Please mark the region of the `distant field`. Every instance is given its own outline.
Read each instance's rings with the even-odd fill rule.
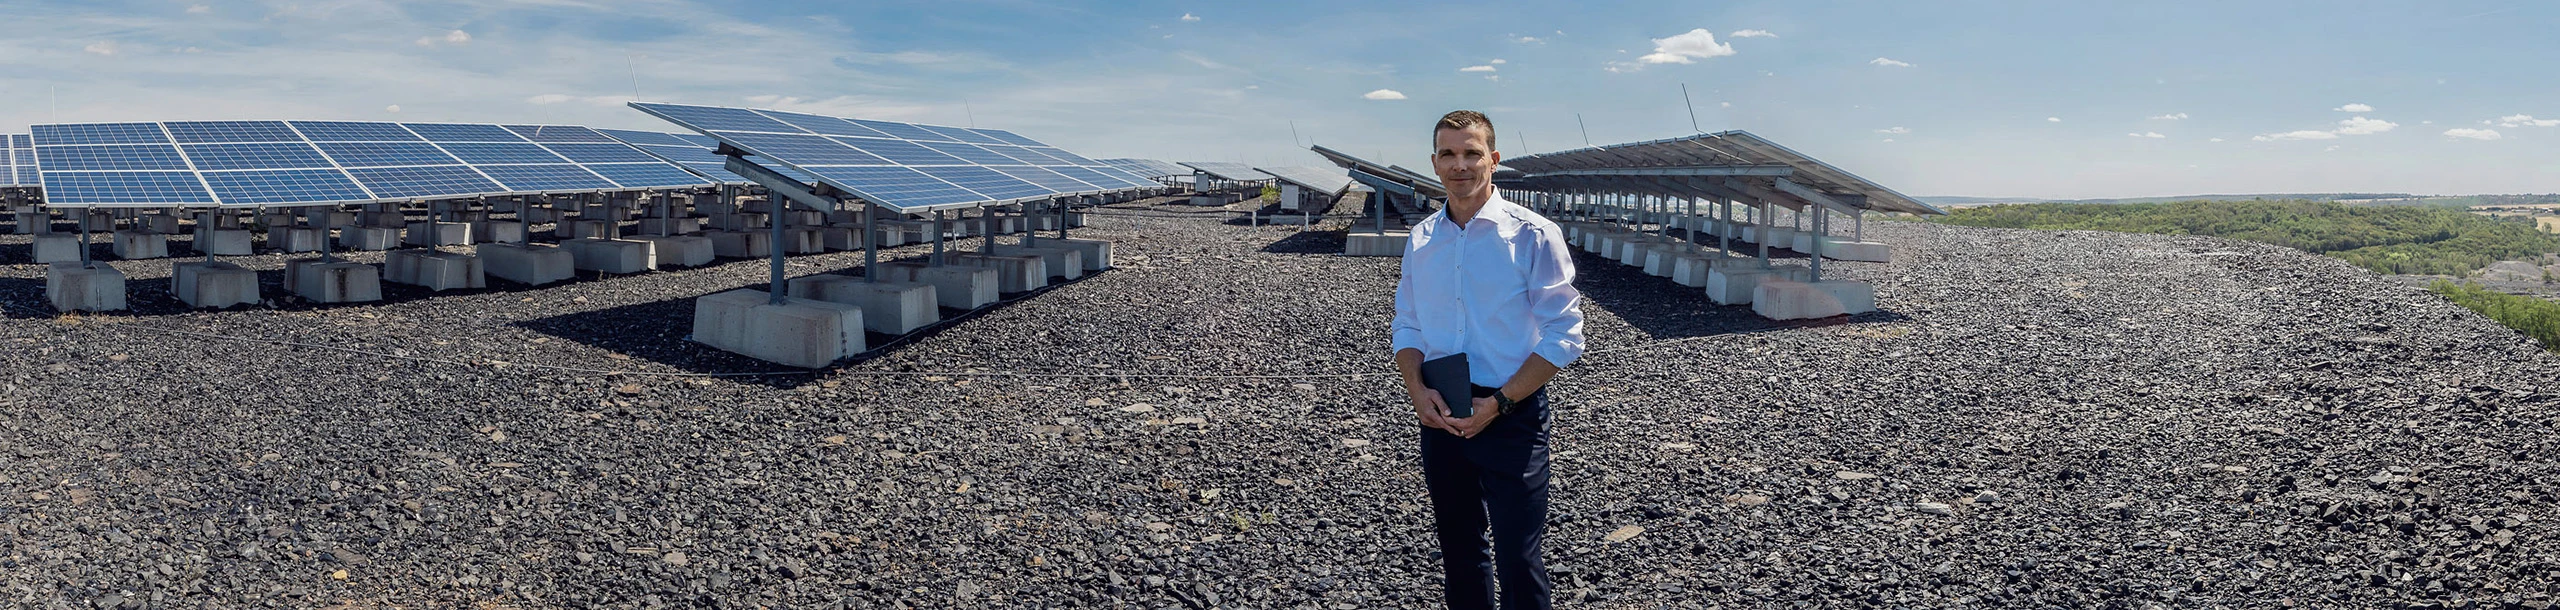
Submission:
[[[1951,210],[1950,215],[1929,219],[1939,223],[1991,227],[2207,235],[2267,242],[2335,257],[2379,273],[2462,277],[2498,261],[2532,259],[2560,251],[2560,239],[2527,223],[2432,206],[2371,206],[2311,201],[2190,201],[2152,204],[2038,204],[1982,206]]]

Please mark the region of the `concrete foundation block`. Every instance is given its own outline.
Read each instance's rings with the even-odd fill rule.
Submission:
[[[631,274],[649,271],[655,269],[654,244],[646,242],[584,238],[567,240],[560,244],[560,249],[568,251],[572,255],[576,269],[618,274]]]
[[[531,285],[539,285],[573,279],[577,268],[575,256],[572,252],[558,247],[528,244],[485,244],[478,247],[477,252],[486,274],[510,281]]]
[[[288,260],[286,272],[288,290],[310,302],[331,304],[380,301],[382,297],[380,269],[371,265],[346,261],[324,262],[315,259]]]
[[[396,250],[387,254],[382,274],[384,281],[422,286],[437,291],[456,289],[486,288],[482,259],[476,256],[429,250]]]
[[[712,240],[707,237],[695,235],[652,236],[626,237],[624,241],[646,242],[653,246],[654,263],[660,268],[667,266],[694,267],[710,264],[716,257]]]
[[[721,230],[732,231],[749,231],[769,228],[769,216],[762,213],[741,212],[735,213],[715,215],[711,217],[713,226]]]
[[[686,217],[679,217],[670,219],[646,218],[640,220],[636,232],[647,235],[669,234],[676,235],[688,235],[702,232],[702,218]]]
[[[854,305],[862,309],[864,326],[869,330],[892,335],[901,335],[941,320],[935,287],[931,284],[889,281],[870,282],[858,277],[839,275],[819,275],[793,279],[788,282],[789,296]]]
[[[1759,260],[1750,258],[1731,257],[1716,253],[1699,253],[1692,255],[1684,255],[1673,259],[1673,267],[1670,277],[1679,285],[1691,287],[1704,288],[1708,283],[1712,270],[1720,268],[1759,266]]]
[[[1104,240],[1071,239],[1042,240],[1042,244],[1055,244],[1079,250],[1082,254],[1084,269],[1089,272],[1105,270],[1111,268],[1112,242]]]
[[[410,245],[431,247],[440,246],[467,245],[471,244],[471,225],[464,223],[442,222],[415,222],[407,224],[405,242]]]
[[[892,227],[882,226],[872,233],[872,239],[875,239],[880,247],[896,247],[910,243],[904,231]]]
[[[1876,242],[1836,241],[1825,245],[1822,254],[1827,259],[1869,262],[1890,262],[1891,249],[1887,244]]]
[[[214,261],[210,262],[200,261],[173,264],[170,290],[179,300],[194,308],[221,308],[258,302],[259,290],[256,272],[227,262]]]
[[[58,262],[47,265],[46,292],[49,303],[59,312],[83,311],[98,312],[124,310],[127,306],[126,299],[125,276],[112,266],[101,264],[83,268],[79,262]]]
[[[1611,257],[1622,264],[1639,267],[1643,266],[1651,249],[1658,246],[1678,246],[1657,236],[1646,234],[1630,238],[1620,243],[1616,249],[1611,252]]]
[[[892,220],[883,218],[878,224],[878,228],[883,234],[892,233],[896,235],[895,243],[900,245],[930,241],[931,223],[926,221]],[[883,246],[892,245],[884,237]]]
[[[781,304],[771,304],[765,291],[740,289],[696,298],[692,340],[720,349],[772,363],[804,368],[821,368],[866,350],[862,309],[852,305],[803,299],[787,299]]]
[[[136,230],[165,235],[171,235],[180,233],[178,216],[166,214],[151,214],[138,217],[134,225]]]
[[[823,247],[830,250],[847,251],[864,249],[864,244],[862,238],[863,232],[857,229],[851,228],[829,226],[815,229],[819,234]]]
[[[998,288],[1002,293],[1013,294],[1046,287],[1048,283],[1045,262],[1038,256],[1014,256],[972,253],[948,253],[945,258],[953,265],[990,268],[997,271]]]
[[[1044,242],[1038,245],[1028,247],[1019,245],[998,245],[993,249],[996,254],[1003,255],[1038,256],[1042,258],[1047,276],[1068,280],[1082,278],[1085,269],[1080,249],[1067,247],[1050,245]]]
[[[349,250],[372,251],[386,250],[399,246],[401,230],[376,227],[352,227],[341,228],[337,238],[340,246]]]
[[[208,254],[224,256],[245,256],[254,254],[252,244],[252,232],[242,229],[205,229],[199,226],[194,244],[196,251]]]
[[[128,260],[164,258],[168,256],[167,235],[159,233],[142,231],[118,231],[113,234],[113,251],[118,258]]]
[[[555,228],[555,236],[562,239],[605,239],[611,235],[614,224],[608,220],[585,219],[561,221]]]
[[[783,231],[784,245],[786,254],[814,254],[826,252],[824,237],[820,229],[805,227],[785,227]]]
[[[523,208],[517,212],[518,221],[530,224],[553,223],[559,221],[559,214],[555,209],[545,205],[532,205]]]
[[[326,246],[327,230],[315,227],[293,226],[270,226],[267,232],[269,248],[288,253],[317,252]]]
[[[986,306],[1000,300],[998,271],[992,268],[951,265],[936,266],[913,262],[881,263],[881,278],[890,281],[922,283],[934,286],[940,307],[968,310]]]
[[[1406,232],[1368,233],[1347,233],[1344,254],[1348,256],[1390,256],[1399,257],[1403,255],[1410,235]]]
[[[502,243],[521,244],[527,241],[527,232],[524,223],[517,221],[484,220],[471,221],[471,233],[479,243]]]
[[[33,263],[60,263],[67,262],[76,263],[81,260],[81,249],[85,247],[82,236],[76,233],[52,233],[35,235],[32,247]]]
[[[771,242],[769,231],[705,231],[704,235],[710,239],[716,256],[731,258],[759,258],[771,256]]]
[[[1754,265],[1717,268],[1710,271],[1705,290],[1711,302],[1721,305],[1738,305],[1751,303],[1758,285],[1768,281],[1802,281],[1810,277],[1810,269],[1803,267],[1762,267]]]
[[[198,232],[210,229],[227,230],[245,229],[239,214],[231,212],[219,211],[203,211],[196,213],[195,218]]]
[[[1815,282],[1769,280],[1760,282],[1755,289],[1752,305],[1755,313],[1774,320],[1814,319],[1875,311],[1873,287],[1865,282],[1849,280],[1827,280]]]

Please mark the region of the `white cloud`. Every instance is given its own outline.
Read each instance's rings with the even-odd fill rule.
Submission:
[[[396,104],[385,106],[385,112],[392,113],[397,113],[401,111],[401,107]]]
[[[447,44],[463,44],[468,43],[472,40],[472,36],[464,30],[454,30],[447,33],[443,38],[443,42]]]
[[[2445,131],[2442,135],[2453,137],[2480,140],[2497,140],[2502,138],[2501,134],[2494,130],[2484,129],[2456,128]]]
[[[2323,152],[2332,152],[2340,149],[2339,145],[2330,145],[2323,149]]]
[[[1505,59],[1496,58],[1487,63],[1494,65],[1500,65],[1508,63]]]
[[[1886,138],[1881,141],[1887,143],[1891,143],[1897,141],[1892,138]]]
[[[1720,107],[1727,108],[1732,107],[1732,103],[1728,101],[1726,102],[1720,102]]]
[[[2207,139],[2210,142],[2224,142],[2225,140],[2223,138],[2215,137]]]
[[[1905,127],[1899,126],[1889,128],[1874,130],[1878,133],[1889,134],[1907,134],[1911,131]]]
[[[2369,105],[2360,103],[2349,103],[2333,109],[2333,111],[2346,112],[2373,112],[2373,107]]]
[[[2519,114],[2500,117],[2497,121],[2498,125],[2504,127],[2551,127],[2560,126],[2560,119],[2537,119],[2531,115]],[[2482,124],[2490,124],[2490,121],[2483,121]]]
[[[1543,44],[1545,40],[1534,36],[1510,35],[1507,37],[1513,42],[1523,44]]]
[[[1770,31],[1755,29],[1745,29],[1732,32],[1730,36],[1736,38],[1774,38],[1778,36]]]
[[[2058,117],[2048,117],[2044,120],[2051,123],[2058,123],[2063,121]]]
[[[208,5],[200,4],[195,4],[186,9],[186,12],[190,14],[208,14],[212,12],[212,8]]]
[[[1655,46],[1654,52],[1640,57],[1639,62],[1650,64],[1672,63],[1689,64],[1696,60],[1737,54],[1730,45],[1717,42],[1711,31],[1700,28],[1665,38],[1651,39]]]
[[[2326,140],[2339,138],[2338,134],[2329,131],[2307,130],[2254,136],[2252,140],[2261,142],[2293,140]]]
[[[119,51],[118,44],[114,41],[100,41],[86,45],[83,49],[85,52],[105,56],[115,56]]]
[[[1500,81],[1501,79],[1500,75],[1487,75],[1485,78],[1490,81]]]
[[[1369,100],[1403,100],[1408,98],[1400,92],[1389,89],[1380,89],[1366,93],[1362,97]]]
[[[2148,117],[2153,120],[2183,120],[2190,117],[2187,113],[2180,112]]]
[[[1879,57],[1868,62],[1872,65],[1887,67],[1913,67],[1913,64],[1901,61],[1883,57]]]
[[[2159,139],[2165,138],[2165,135],[2155,132],[2141,132],[2137,133],[2128,133],[2129,136],[2138,138]]]
[[[2368,135],[2390,131],[2398,126],[2396,123],[2357,116],[2339,122],[2340,128],[2336,131],[2341,135]]]
[[[1201,18],[1193,14],[1187,12],[1179,18],[1180,21],[1187,22],[1196,22],[1201,21]]]
[[[1461,68],[1459,72],[1494,72],[1498,69],[1491,65],[1478,65]]]

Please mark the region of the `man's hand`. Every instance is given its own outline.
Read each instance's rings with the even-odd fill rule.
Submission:
[[[1448,407],[1439,393],[1426,387],[1408,386],[1408,396],[1420,424],[1425,427],[1454,432],[1447,417]]]
[[[1499,406],[1495,398],[1489,397],[1472,398],[1473,415],[1466,418],[1450,418],[1448,422],[1451,433],[1463,438],[1471,438],[1486,429],[1499,414]]]

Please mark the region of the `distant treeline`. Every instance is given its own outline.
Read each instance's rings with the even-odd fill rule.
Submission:
[[[2530,222],[2506,220],[2437,207],[2356,206],[2314,201],[2190,201],[2146,204],[2035,204],[2001,205],[1959,209],[1932,222],[1973,226],[2057,230],[2083,230],[2216,236],[2265,242],[2332,256],[2379,273],[2465,276],[2494,262],[2535,258],[2546,253],[2560,252],[2560,238],[2537,231]]]
[[[2560,304],[2546,299],[2502,293],[2473,284],[2457,284],[2451,281],[2439,280],[2431,285],[2430,290],[2454,302],[2519,331],[2536,340],[2547,350],[2560,351]]]

